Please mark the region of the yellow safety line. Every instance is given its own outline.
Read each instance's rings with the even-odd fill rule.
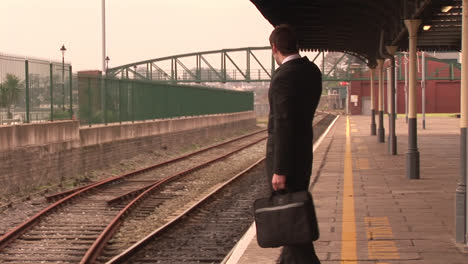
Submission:
[[[352,264],[357,264],[356,228],[355,219],[354,194],[353,182],[352,163],[351,142],[349,117],[347,117],[346,136],[345,161],[344,166],[344,180],[343,195],[342,230],[341,263]]]

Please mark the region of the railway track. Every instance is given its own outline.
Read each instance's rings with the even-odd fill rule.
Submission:
[[[197,201],[237,173],[236,169],[252,162],[252,150],[261,156],[264,152],[264,143],[260,144],[265,138],[264,132],[260,131],[255,133],[241,137],[159,164],[127,174],[111,178],[61,194],[49,197],[49,199],[60,199],[54,208],[49,208],[0,238],[0,263],[86,263],[105,262],[155,229],[168,224],[175,217],[192,206],[193,201]],[[232,170],[223,170],[231,164]],[[319,123],[321,119],[317,118],[315,123]],[[214,177],[222,173],[223,177]],[[216,175],[212,177],[203,177],[207,175]]]
[[[121,228],[121,234],[108,245],[103,255],[98,259],[98,263],[221,263],[225,257],[250,225],[253,219],[251,207],[256,198],[268,195],[269,189],[264,178],[263,157],[248,168],[214,189],[201,194],[195,202],[185,207],[180,214],[136,243],[125,247],[119,241],[135,232],[134,228]],[[111,259],[107,257],[116,253],[106,254],[106,251],[119,251],[123,252]],[[139,225],[144,225],[146,221],[140,221]],[[321,129],[319,133],[323,133],[325,129]],[[323,120],[328,123],[332,120]]]
[[[136,190],[140,192],[170,176],[182,175],[201,168],[235,153],[240,150],[239,145],[246,147],[256,144],[265,138],[265,134],[262,130],[257,132],[204,149],[200,151],[140,170],[116,177],[109,178],[74,191],[4,235],[0,239],[0,263],[35,263],[42,262],[78,263],[91,245],[119,211],[119,207],[109,205],[107,201]]]
[[[186,209],[187,213],[155,231],[120,254],[107,262],[100,258],[100,263],[220,263],[236,243],[252,222],[253,216],[251,209],[254,199],[268,195],[269,189],[264,178],[264,159],[262,158],[249,168],[238,174],[234,178],[207,194],[193,207]]]

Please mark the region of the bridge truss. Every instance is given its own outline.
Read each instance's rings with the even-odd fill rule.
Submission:
[[[132,63],[108,69],[107,76],[124,79],[136,79],[176,83],[245,82],[269,82],[273,73],[278,66],[273,57],[269,46],[249,47],[233,49],[227,49],[190,53],[164,57]],[[360,58],[348,53],[336,53],[332,56],[325,52],[314,52],[305,54],[321,68],[323,81],[340,81],[369,80],[368,70],[364,61]],[[433,58],[426,58],[430,60],[437,60],[443,62],[444,66],[439,67],[436,71],[427,73],[426,79],[460,79],[453,74],[455,68],[460,68],[460,64],[455,61],[444,61]],[[404,61],[404,56],[401,52],[396,60],[402,65]],[[447,68],[451,72],[445,76],[440,76],[437,71],[447,71]],[[400,67],[398,76],[400,80],[404,79],[402,68]]]

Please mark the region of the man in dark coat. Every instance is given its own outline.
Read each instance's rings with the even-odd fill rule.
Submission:
[[[270,36],[273,56],[280,67],[273,73],[269,91],[270,115],[269,113],[267,152],[266,158],[267,178],[271,184],[272,190],[276,191],[286,189],[291,192],[308,190],[312,166],[312,150],[313,133],[312,124],[314,115],[319,102],[322,91],[321,73],[318,67],[306,57],[300,57],[297,42],[297,38],[292,28],[287,25],[280,25],[274,29]],[[284,247],[279,262],[283,264],[308,263],[320,263],[317,257],[312,243],[303,245]]]

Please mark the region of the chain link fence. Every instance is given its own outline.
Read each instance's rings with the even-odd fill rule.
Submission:
[[[45,60],[0,54],[0,124],[8,124],[49,121],[57,120],[72,119],[77,111],[78,94],[73,85],[72,68],[70,64],[63,64],[60,62],[51,62]]]

